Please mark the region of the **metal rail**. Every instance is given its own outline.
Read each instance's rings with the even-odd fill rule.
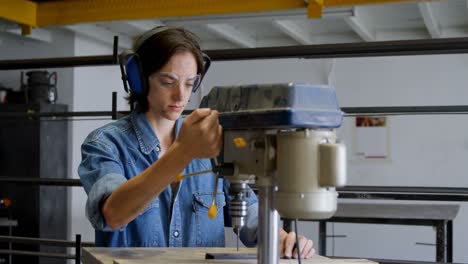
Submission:
[[[468,201],[468,188],[435,187],[401,187],[389,186],[385,187],[381,186],[349,186],[337,189],[340,198],[363,199],[381,199],[404,200],[438,201]]]
[[[339,193],[339,198],[354,199],[380,199],[403,200],[438,201],[468,201],[468,188],[436,187],[410,187],[388,186],[347,186],[340,188],[336,188]],[[49,186],[58,186],[81,187],[82,185],[79,179],[66,179],[44,178],[29,178],[7,177],[0,177],[0,183]]]
[[[468,105],[446,105],[444,106],[402,106],[380,107],[344,107],[340,109],[344,112],[345,117],[361,116],[366,115],[383,115],[387,116],[404,115],[445,115],[468,114]],[[32,120],[35,120],[39,118],[52,118],[95,117],[105,117],[112,119],[127,115],[131,113],[130,111],[116,111],[116,96],[113,92],[113,103],[112,105],[113,111],[85,111],[63,112],[4,112],[0,113],[0,118],[8,119],[9,118],[24,118]],[[182,115],[188,115],[194,110],[185,110]]]
[[[81,187],[82,185],[79,179],[68,179],[46,178],[28,178],[10,177],[6,177],[0,176],[0,183],[5,184],[9,183],[12,184],[36,185],[47,186],[65,186],[74,187],[79,186]]]
[[[28,244],[53,246],[70,247],[75,247],[76,245],[76,241],[63,240],[55,239],[47,239],[33,238],[27,237],[5,236],[0,236],[0,242],[10,242],[22,244]],[[82,247],[83,246],[90,247],[94,247],[95,245],[94,243],[90,242],[81,242]]]
[[[404,106],[382,107],[345,107],[341,108],[344,113],[345,111],[345,116],[352,117],[352,116],[369,115],[383,115],[387,116],[394,115],[434,115],[457,114],[468,114],[468,105],[447,105],[443,106]]]
[[[288,58],[338,58],[361,57],[413,55],[455,54],[468,53],[468,38],[444,38],[442,39],[410,40],[388,41],[336,44],[305,45],[301,46],[288,46],[276,47],[254,48],[212,50],[205,51],[213,61],[219,61],[261,59]],[[39,68],[73,67],[88,66],[114,65],[118,64],[117,43],[118,39],[114,36],[114,46],[113,55],[69,57],[38,59],[12,60],[6,60],[0,61],[0,70],[28,69]]]
[[[53,68],[72,67],[91,66],[99,66],[114,65],[118,64],[118,37],[114,35],[113,50],[113,55],[84,56],[64,57],[37,59],[9,60],[4,60],[0,61],[0,70],[16,70],[20,69]]]
[[[214,61],[242,60],[257,59],[290,58],[307,58],[311,59],[324,58],[339,58],[362,57],[415,55],[455,54],[464,53],[468,53],[468,38],[447,38],[443,39],[413,40],[387,41],[365,42],[358,43],[330,44],[279,47],[253,48],[214,50],[205,51]]]
[[[75,241],[62,240],[52,239],[46,239],[26,237],[4,236],[0,236],[0,241],[8,242],[11,243],[26,244],[43,245],[61,247],[75,247],[75,254],[52,253],[36,251],[8,250],[0,249],[0,254],[19,255],[35,256],[48,258],[63,259],[74,259],[77,264],[81,263],[81,250],[83,246],[92,247],[96,244],[89,242],[81,242],[81,235],[77,233]]]

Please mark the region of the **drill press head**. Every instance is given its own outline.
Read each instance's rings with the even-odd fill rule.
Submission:
[[[258,186],[273,186],[276,190],[274,194],[274,206],[283,218],[321,219],[331,217],[336,210],[337,194],[335,187],[344,185],[346,180],[346,152],[343,144],[337,143],[335,129],[342,125],[343,113],[338,106],[335,90],[331,87],[292,83],[285,84],[273,84],[215,87],[203,98],[201,106],[218,110],[220,114],[220,122],[224,130],[224,142],[223,151],[220,157],[221,167],[228,165],[233,168],[229,173],[220,174],[231,183],[231,194],[233,198],[231,204],[231,213],[234,225],[242,228],[247,207],[244,199],[247,185]]]

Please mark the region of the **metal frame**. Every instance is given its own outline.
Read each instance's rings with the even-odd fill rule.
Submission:
[[[85,56],[67,57],[63,57],[40,59],[7,60],[0,61],[0,70],[34,69],[71,67],[92,66],[118,65],[118,37],[114,35],[113,46],[113,51],[112,55]]]
[[[391,219],[387,218],[383,219],[378,218],[352,217],[333,217],[323,221],[319,221],[319,254],[325,256],[326,256],[326,247],[327,229],[326,224],[327,222],[342,223],[367,224],[380,224],[403,225],[431,226],[436,229],[436,262],[450,263],[453,262],[453,220],[434,220],[426,219],[428,220],[416,219]]]
[[[369,258],[365,258],[368,259],[368,260],[376,262],[380,264],[446,264],[446,262],[439,262],[421,261],[401,260],[387,259],[381,259]],[[328,256],[329,258],[334,259],[338,259],[343,258],[350,259],[350,257],[340,257],[332,256],[334,257]],[[457,263],[453,263],[451,264],[455,264]],[[463,263],[458,263],[461,264]]]
[[[77,264],[81,263],[81,250],[83,246],[94,246],[94,243],[84,242],[81,241],[81,235],[77,233],[75,241],[60,240],[52,239],[45,239],[24,237],[6,236],[0,236],[0,241],[11,243],[43,245],[62,247],[75,247],[75,255],[69,254],[47,253],[32,251],[6,250],[0,249],[0,253],[4,254],[19,255],[26,255],[42,257],[50,258],[67,259],[74,259]]]
[[[436,187],[420,187],[374,186],[345,186],[347,187],[337,188],[339,194],[339,198],[354,199],[383,199],[400,200],[439,201],[449,201],[468,202],[468,188]],[[31,185],[65,186],[72,187],[80,187],[82,185],[79,179],[66,179],[44,178],[29,178],[7,177],[0,177],[0,183],[24,184]]]
[[[234,49],[210,50],[205,52],[215,61],[243,60],[256,59],[293,58],[340,58],[361,57],[416,55],[451,54],[468,53],[468,38],[447,38],[443,39],[413,40],[389,41],[361,42],[360,43],[328,44],[296,46],[276,47],[254,48]]]
[[[347,186],[342,188],[337,188],[340,198],[369,199],[382,199],[405,200],[448,201],[459,201],[468,202],[468,188],[438,187],[409,187],[387,186]]]
[[[468,105],[449,105],[447,106],[405,106],[383,107],[345,107],[341,108],[345,117],[349,117],[371,115],[384,115],[388,116],[403,115],[432,115],[453,114],[451,115],[460,114],[468,114]],[[54,112],[36,113],[38,112],[4,112],[0,113],[0,118],[25,118],[33,120],[39,118],[54,118],[53,121],[57,118],[82,117],[105,117],[116,120],[120,116],[124,116],[130,114],[130,111],[117,111],[117,92],[112,92],[112,111],[88,111]],[[183,115],[188,115],[194,110],[184,110]]]
[[[444,39],[412,40],[366,42],[359,43],[329,44],[256,48],[210,50],[204,51],[213,61],[245,60],[254,59],[295,58],[340,58],[384,56],[452,54],[468,53],[468,38],[446,38]],[[71,57],[37,59],[15,60],[6,60],[0,61],[0,70],[47,68],[88,66],[109,65],[115,65],[118,63],[117,52],[117,39],[115,36],[114,41],[114,51],[113,55]]]

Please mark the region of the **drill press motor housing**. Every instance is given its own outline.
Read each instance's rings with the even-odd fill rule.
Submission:
[[[259,214],[258,257],[259,263],[278,263],[278,217],[276,209],[283,218],[304,219],[323,219],[331,217],[336,212],[338,195],[335,188],[346,184],[346,150],[344,144],[337,142],[335,129],[342,125],[343,114],[338,105],[335,91],[332,87],[293,83],[214,87],[202,100],[201,107],[208,107],[220,111],[220,122],[223,127],[224,144],[222,153],[218,159],[218,173],[231,183],[230,193],[234,197],[230,204],[230,211],[234,228],[241,228],[244,224],[247,213],[245,198],[248,184],[258,190],[259,206]]]

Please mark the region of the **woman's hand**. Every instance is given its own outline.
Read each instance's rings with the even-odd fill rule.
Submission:
[[[181,129],[175,143],[180,144],[191,158],[212,158],[217,156],[221,150],[222,142],[222,128],[218,121],[219,114],[216,110],[212,110],[207,108],[195,109],[191,114],[184,119]]]
[[[296,236],[295,232],[288,233],[282,229],[280,229],[280,256],[286,258],[298,258],[298,252],[295,246],[296,242]],[[315,250],[313,247],[313,241],[303,236],[299,235],[298,237],[300,253],[301,255],[301,259],[306,259],[311,258],[315,254]]]

